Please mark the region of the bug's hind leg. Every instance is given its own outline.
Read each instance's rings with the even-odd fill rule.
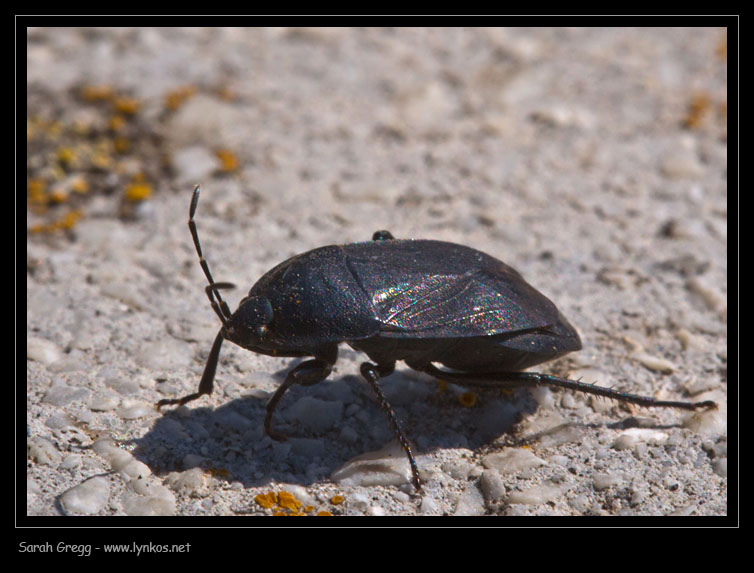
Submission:
[[[391,426],[401,446],[407,454],[412,473],[414,485],[418,491],[421,489],[421,481],[416,463],[413,454],[412,449],[406,437],[401,428],[394,411],[385,397],[379,384],[379,378],[387,376],[393,373],[395,366],[395,362],[386,364],[377,365],[367,362],[361,364],[361,373],[373,389],[377,397],[380,407],[386,415]]]
[[[495,388],[537,387],[543,385],[549,385],[635,404],[646,407],[665,407],[689,410],[708,409],[716,409],[717,405],[714,401],[692,402],[658,400],[650,397],[627,393],[582,382],[538,373],[526,372],[476,373],[442,371],[431,364],[415,368],[434,376],[464,386]]]

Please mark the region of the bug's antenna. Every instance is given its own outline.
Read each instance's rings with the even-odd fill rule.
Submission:
[[[234,285],[226,282],[220,283],[216,283],[213,278],[208,265],[203,256],[198,236],[197,229],[194,219],[194,217],[198,204],[200,190],[198,183],[194,189],[190,205],[188,225],[192,236],[196,251],[199,257],[201,267],[209,283],[205,290],[210,301],[213,309],[220,319],[224,327],[231,315],[231,313],[228,306],[219,293],[220,289],[232,288]]]

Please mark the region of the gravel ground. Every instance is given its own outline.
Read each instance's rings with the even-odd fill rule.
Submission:
[[[27,246],[27,515],[266,515],[281,513],[376,515],[727,515],[727,175],[725,31],[716,29],[32,29],[28,31],[29,232]],[[642,409],[559,391],[467,392],[400,367],[383,385],[415,448],[426,488],[416,496],[408,480],[406,461],[358,368],[364,356],[344,346],[336,370],[325,383],[289,391],[277,412],[275,425],[291,439],[278,444],[263,433],[264,403],[296,361],[258,356],[227,344],[222,350],[214,395],[160,415],[154,402],[194,392],[218,327],[185,222],[193,184],[203,184],[196,224],[215,279],[239,285],[225,295],[232,308],[262,273],[289,256],[326,244],[368,240],[377,229],[389,229],[398,238],[439,238],[472,246],[509,263],[556,303],[583,338],[584,350],[543,366],[541,370],[664,399],[716,400],[721,409],[700,414]],[[79,151],[95,130],[120,154],[86,168]]]

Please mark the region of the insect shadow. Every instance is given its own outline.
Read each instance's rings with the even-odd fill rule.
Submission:
[[[278,409],[277,423],[288,439],[278,442],[265,433],[264,423],[268,398],[265,392],[244,388],[238,397],[226,399],[218,406],[183,408],[169,412],[157,419],[149,432],[135,441],[133,454],[158,476],[198,467],[219,479],[240,483],[245,487],[262,486],[272,482],[305,485],[328,481],[333,472],[358,455],[379,449],[396,439],[369,385],[351,370],[358,371],[358,353],[344,350],[343,363],[328,380],[311,387],[293,386]],[[429,376],[399,369],[384,384],[384,393],[424,456],[438,449],[475,449],[487,446],[511,430],[518,421],[537,410],[537,403],[526,389],[504,392],[491,389],[474,390],[475,404],[469,405],[465,400],[467,393],[465,389],[433,380]],[[295,359],[269,377],[277,384],[300,359]]]

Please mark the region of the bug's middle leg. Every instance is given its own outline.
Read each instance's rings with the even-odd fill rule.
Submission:
[[[333,349],[329,349],[323,356],[302,362],[287,374],[286,379],[277,389],[266,405],[267,411],[264,424],[265,432],[272,438],[278,441],[283,441],[287,438],[282,434],[275,432],[271,427],[272,416],[278,404],[287,390],[296,383],[305,386],[314,385],[326,379],[332,371],[337,355],[337,345]]]

